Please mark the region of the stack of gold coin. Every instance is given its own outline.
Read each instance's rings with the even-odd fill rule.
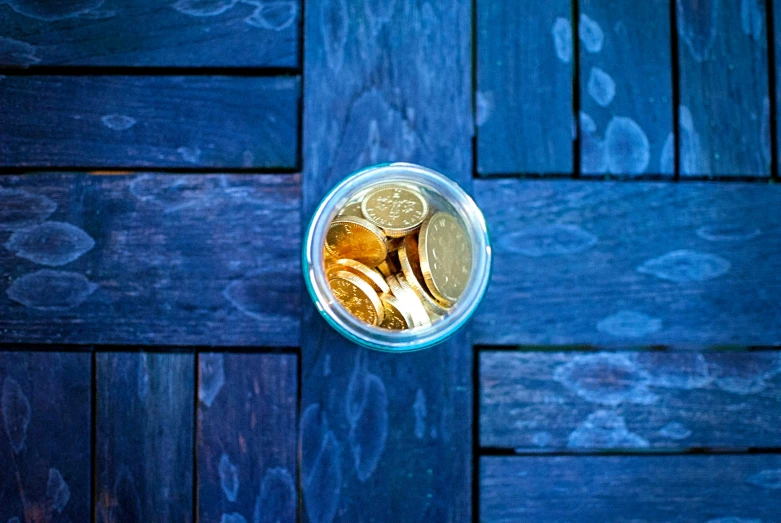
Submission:
[[[459,219],[447,209],[433,208],[423,189],[409,183],[379,183],[362,192],[359,196],[346,203],[329,226],[324,247],[327,279],[336,299],[352,314],[365,323],[392,330],[402,330],[425,327],[445,317],[458,300],[470,278],[472,253],[469,239]]]

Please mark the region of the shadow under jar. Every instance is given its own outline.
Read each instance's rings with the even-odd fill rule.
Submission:
[[[490,279],[491,259],[490,241],[483,215],[471,197],[449,178],[428,168],[408,163],[393,163],[374,166],[353,173],[331,190],[318,206],[306,231],[303,248],[303,272],[308,291],[318,310],[332,327],[348,339],[369,348],[391,352],[403,352],[423,349],[442,342],[451,336],[468,321],[481,301]]]

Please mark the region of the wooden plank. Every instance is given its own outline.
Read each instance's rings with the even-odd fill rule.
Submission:
[[[251,67],[274,66],[294,67],[298,65],[299,1],[286,1],[267,4],[255,1],[215,1],[179,0],[165,6],[151,0],[136,1],[130,4],[116,0],[90,0],[79,2],[43,3],[26,0],[14,0],[0,7],[0,16],[5,52],[0,59],[5,66],[66,65],[111,66],[210,66]]]
[[[778,494],[781,457],[777,455],[723,455],[694,456],[533,457],[487,457],[481,459],[481,521],[488,523],[518,523],[528,521],[545,521],[549,523],[623,521],[629,522],[674,521],[683,523],[706,522],[710,523],[776,521],[781,509],[781,499]]]
[[[471,522],[471,476],[472,349],[463,333],[448,343],[403,357],[356,348],[327,326],[305,297],[302,345],[301,477],[304,521],[315,523],[366,521],[391,513],[397,521],[440,521]],[[468,191],[471,186],[471,90],[471,2],[464,1],[366,3],[359,0],[339,0],[332,2],[309,2],[305,8],[305,106],[303,195],[305,221],[328,190],[350,172],[365,165],[392,160],[415,161],[446,173]]]
[[[94,509],[95,521],[142,521],[157,522],[172,521],[193,522],[193,443],[195,380],[194,354],[112,353],[97,353],[96,482],[97,499]]]
[[[0,411],[2,415],[2,435],[0,439],[0,512],[0,521],[12,521],[86,521],[90,521],[91,449],[91,361],[89,353],[29,352],[0,352]]]
[[[3,122],[3,139],[0,143],[0,166],[72,167],[243,167],[295,168],[297,155],[299,78],[275,77],[75,76],[8,76],[0,80],[0,118]]]
[[[679,123],[680,176],[745,176],[768,177],[771,158],[767,44],[768,40],[765,17],[765,1],[747,0],[739,2],[720,2],[716,0],[677,0],[677,11],[680,105]]]
[[[297,493],[296,419],[297,403],[297,359],[295,355],[201,353],[199,357],[198,452],[198,519],[202,521],[291,523],[296,521]]]
[[[763,147],[766,143],[768,150],[774,150],[776,157],[776,163],[774,171],[772,174],[779,178],[778,162],[781,157],[781,142],[778,138],[779,134],[779,121],[781,121],[779,114],[781,110],[781,1],[775,1],[770,4],[772,4],[772,23],[774,30],[773,40],[769,45],[774,45],[774,53],[773,57],[776,63],[770,64],[774,71],[770,74],[775,74],[775,92],[770,95],[775,97],[775,121],[773,124],[770,115],[770,108],[768,103],[768,119],[763,119],[763,123],[767,123],[768,128],[766,132],[763,128],[763,138],[768,142],[762,142]],[[775,137],[771,136],[770,124],[774,125]]]
[[[571,173],[573,168],[573,127],[572,92],[573,50],[570,0],[513,3],[499,0],[480,0],[477,4],[477,91],[476,95],[477,153],[477,171],[482,175],[505,173]]]
[[[151,345],[234,345],[297,346],[300,316],[300,178],[296,175],[184,175],[90,176],[74,174],[49,174],[37,176],[3,176],[0,202],[0,266],[0,331],[5,341]]]
[[[584,0],[579,3],[580,65],[580,154],[582,175],[593,176],[608,174],[619,176],[635,176],[643,174],[670,176],[674,174],[674,155],[671,46],[669,0],[654,0],[637,3],[631,3],[614,0]]]
[[[781,290],[781,277],[773,268],[781,257],[781,235],[776,224],[781,220],[781,209],[776,203],[781,195],[777,186],[761,184],[655,183],[495,180],[475,182],[476,199],[485,214],[493,240],[494,265],[491,284],[473,324],[477,344],[578,345],[587,344],[611,347],[657,344],[675,347],[726,345],[781,345],[781,311],[777,306]]]
[[[777,429],[781,415],[781,353],[768,351],[703,353],[641,352],[602,352],[592,353],[483,351],[480,356],[480,429],[482,446],[512,448],[522,452],[615,451],[624,449],[677,451],[704,448],[735,451],[754,447],[781,448],[781,432]]]

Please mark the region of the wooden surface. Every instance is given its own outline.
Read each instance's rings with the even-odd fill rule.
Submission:
[[[516,3],[499,0],[482,0],[477,3],[477,90],[475,96],[477,136],[477,171],[482,175],[506,173],[571,173],[573,168],[573,141],[572,78],[575,60],[576,44],[573,40],[570,0]]]
[[[768,42],[765,15],[765,2],[756,0],[721,2],[717,1],[677,0],[677,15],[680,104],[679,124],[680,156],[680,173],[682,177],[693,176],[768,177],[771,158],[769,137],[770,119],[767,47]]]
[[[559,523],[571,521],[588,522],[620,521],[647,522],[665,521],[726,523],[740,522],[775,521],[781,511],[781,500],[778,495],[780,456],[725,455],[703,456],[652,456],[577,457],[485,457],[481,459],[481,521],[488,523],[513,523],[540,521]]]
[[[292,168],[296,166],[297,150],[299,82],[297,78],[251,78],[216,76],[190,77],[162,76],[8,76],[0,80],[0,119],[3,123],[3,139],[0,143],[0,166],[51,167],[151,167]]]
[[[13,0],[0,7],[0,21],[6,52],[0,55],[0,65],[22,67],[56,65],[187,67],[203,66],[250,67],[298,67],[300,2],[294,0],[268,3],[248,0],[242,2],[222,1],[177,0],[167,4],[147,0],[128,3],[117,0],[83,0],[71,2],[38,2],[31,0]]]
[[[302,336],[301,478],[304,522],[320,523],[380,520],[471,522],[472,464],[472,420],[471,347],[463,334],[444,344],[416,354],[401,356],[359,349],[327,326],[306,297],[304,302]],[[444,172],[469,189],[471,178],[471,3],[464,1],[366,3],[356,0],[338,0],[331,2],[309,2],[305,8],[305,41],[303,159],[304,224],[326,191],[353,170],[374,163],[395,160],[417,161]]]
[[[197,425],[198,463],[198,520],[238,523],[245,520],[261,523],[292,523],[296,521],[297,493],[296,449],[297,361],[296,355],[200,353],[198,357],[198,416]]]
[[[58,352],[21,352],[22,346],[13,346],[18,352],[0,352],[0,409],[3,429],[0,444],[0,521],[12,521],[16,517],[21,522],[72,521],[90,521],[91,483],[91,368],[90,355]]]
[[[96,490],[95,521],[193,522],[194,386],[194,354],[118,353],[96,353],[97,409],[96,428]]]
[[[494,260],[491,284],[473,322],[474,342],[492,345],[596,345],[607,347],[662,345],[678,348],[728,345],[781,346],[781,310],[777,307],[781,281],[771,261],[778,258],[781,244],[777,226],[781,211],[776,203],[781,196],[776,185],[729,183],[646,183],[496,180],[475,182],[476,201],[482,206],[493,238]]]
[[[583,176],[608,174],[618,176],[659,175],[669,177],[674,174],[673,104],[669,0],[655,0],[639,2],[628,2],[617,0],[581,0],[579,4],[580,61],[580,165]]]
[[[768,106],[768,117],[765,121],[768,128],[763,130],[762,138],[767,142],[762,142],[771,153],[772,169],[772,175],[778,178],[778,161],[781,144],[778,139],[779,119],[779,111],[781,107],[781,1],[773,1],[770,13],[771,20],[774,30],[771,36],[772,40],[768,44],[768,48],[774,60],[770,65],[772,69],[770,76],[774,82],[775,92],[770,94]]]
[[[520,452],[641,451],[647,450],[684,451],[692,449],[743,450],[753,447],[776,448],[781,446],[778,424],[781,419],[781,353],[772,351],[699,353],[647,352],[547,352],[483,351],[480,356],[480,442],[483,447],[510,448]]]
[[[295,346],[298,342],[300,300],[299,239],[299,176],[290,175],[188,175],[142,174],[131,176],[91,176],[75,174],[51,174],[37,176],[3,177],[0,198],[0,242],[7,246],[0,251],[0,278],[7,283],[0,295],[0,329],[4,341],[128,344]]]
[[[153,521],[283,522],[670,521],[753,523],[778,520],[781,311],[779,196],[777,182],[779,79],[781,0],[649,0],[641,4],[604,0],[414,2],[205,0],[152,2],[0,0],[0,291],[0,410],[5,418],[0,443],[0,522]],[[323,323],[301,286],[300,242],[303,229],[323,195],[353,170],[384,161],[413,161],[442,171],[472,193],[486,215],[494,252],[492,284],[470,326],[446,344],[415,354],[389,355],[356,348]],[[541,176],[587,180],[535,180]]]

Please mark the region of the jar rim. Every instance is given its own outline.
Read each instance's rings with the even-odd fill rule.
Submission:
[[[413,163],[394,162],[370,166],[352,173],[333,187],[322,200],[309,221],[302,247],[302,265],[307,291],[319,312],[330,326],[350,340],[365,347],[388,352],[407,352],[424,349],[443,342],[457,332],[471,317],[485,294],[490,278],[492,258],[490,240],[484,217],[474,201],[457,183],[439,172]],[[386,181],[400,181],[413,182],[440,195],[451,205],[464,225],[472,244],[472,274],[467,285],[458,301],[446,317],[435,322],[430,326],[401,331],[393,331],[363,323],[337,301],[328,284],[324,266],[323,246],[328,225],[342,206],[359,191],[371,184]]]

